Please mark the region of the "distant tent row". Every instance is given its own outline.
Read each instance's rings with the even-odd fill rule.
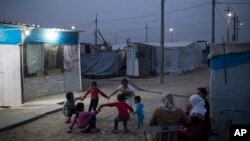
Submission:
[[[165,43],[164,44],[164,73],[180,74],[186,71],[195,69],[196,68],[201,66],[202,64],[202,49],[194,42],[167,42]],[[129,44],[126,48],[127,52],[127,75],[129,76],[133,76],[137,77],[142,76],[148,76],[152,74],[159,74],[160,70],[160,63],[161,51],[160,44],[158,43],[146,43],[148,44],[142,43],[134,43],[130,45]]]

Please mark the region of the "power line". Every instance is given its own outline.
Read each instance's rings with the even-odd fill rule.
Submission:
[[[103,20],[99,20],[99,23],[103,23],[102,24],[106,22],[122,21],[126,20],[130,20],[135,19],[137,20],[141,18],[150,17],[159,15],[161,14],[153,14],[149,15],[141,16],[133,17],[123,18],[115,19]],[[190,9],[195,8],[201,7],[207,5],[211,3],[205,3],[197,5],[196,5],[180,9],[163,12],[167,14],[174,13],[181,11]],[[93,24],[96,22],[94,21],[86,23],[75,25],[77,26],[88,25]],[[189,15],[191,16],[186,16],[171,18],[169,19],[175,19],[195,16],[196,15]],[[150,22],[155,22],[160,20],[154,20],[152,21],[147,21]]]
[[[155,16],[161,15],[158,13],[157,14],[153,14],[141,16],[133,17],[121,18],[115,19],[101,20],[99,21],[102,22],[108,22],[117,21],[121,21],[135,19],[150,17]],[[163,12],[167,14],[174,13],[186,10],[200,7],[210,4],[210,1],[209,3],[205,3],[201,4],[188,7],[180,9]]]
[[[215,8],[217,13],[222,19],[226,19],[224,16],[223,17],[220,11],[219,11],[217,7]]]
[[[95,21],[90,22],[84,23],[83,23],[75,25],[75,26],[79,26],[88,25],[95,23]]]
[[[146,29],[144,28],[135,28],[133,29],[124,30],[116,31],[108,32],[104,32],[104,34],[115,33],[121,33],[130,32],[139,31],[143,31]],[[193,26],[206,24],[210,24],[212,22],[208,21],[206,21],[204,22],[197,23],[183,24],[176,25],[173,27],[182,27]],[[224,19],[225,20],[219,20],[215,22],[217,23],[223,22],[226,20]],[[153,29],[157,28],[157,29],[161,27],[148,27],[149,29]],[[87,33],[89,34],[84,34],[84,36],[88,35],[92,35],[94,33]]]
[[[207,31],[203,32],[175,32],[175,34],[204,34],[211,33],[211,31]],[[135,37],[129,37],[132,39],[143,39],[146,37],[144,36],[139,36]],[[219,32],[223,32],[227,30],[228,29],[221,29],[219,30],[214,31],[217,33]],[[160,35],[150,35],[152,36],[148,36],[151,38],[160,37]],[[125,39],[128,37],[126,36],[122,37],[118,37],[117,39]],[[106,40],[112,40],[115,38],[109,38]]]
[[[210,24],[212,22],[210,21],[206,21],[204,22],[196,23],[184,24],[174,25],[174,27],[180,27],[193,26],[206,24]],[[225,20],[219,20],[215,22],[217,23],[223,22],[226,20],[224,19]],[[159,27],[149,27],[152,28],[161,28]]]
[[[250,5],[250,3],[246,2],[216,2],[216,4],[228,4],[226,5],[230,4],[231,6],[231,4],[242,5]]]
[[[205,13],[199,14],[195,14],[183,16],[180,16],[169,18],[166,17],[167,20],[182,20],[184,18],[188,18],[197,16],[201,16],[211,14],[207,12]],[[145,23],[143,24],[147,23],[158,22],[161,20],[156,19],[158,20],[152,20],[146,21],[135,22],[137,23]],[[122,21],[117,21],[117,23],[113,23],[105,22],[101,24],[122,24],[120,22]],[[129,22],[122,22],[123,24],[132,23],[136,23],[134,22],[136,21],[131,21]]]

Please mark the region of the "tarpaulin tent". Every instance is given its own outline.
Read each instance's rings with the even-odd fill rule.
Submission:
[[[119,75],[119,66],[120,58],[118,52],[100,52],[96,54],[84,54],[86,53],[81,54],[81,67],[82,71],[81,71],[83,75],[93,75],[100,76],[115,75]]]
[[[164,45],[164,73],[169,73],[180,74],[188,70],[192,70],[202,65],[202,49],[195,43],[197,42],[186,41],[188,42],[165,42]],[[152,50],[152,68],[155,73],[159,74],[160,70],[160,63],[161,51],[160,44],[158,43],[147,43],[153,47]]]
[[[210,55],[211,61],[210,68],[211,66],[210,87],[211,111],[212,118],[215,119],[216,124],[223,125],[221,130],[225,130],[229,126],[230,122],[233,124],[250,124],[250,94],[249,90],[250,86],[250,42],[246,42],[244,43],[238,43],[216,44],[212,45],[210,49]]]

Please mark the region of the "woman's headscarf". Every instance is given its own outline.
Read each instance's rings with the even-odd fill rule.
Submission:
[[[176,108],[174,104],[174,102],[173,95],[169,93],[166,92],[162,94],[163,104],[161,107],[165,110],[168,111],[172,111],[172,112],[176,110]]]
[[[205,106],[205,101],[204,103],[203,97],[202,99],[199,95],[195,94],[191,96],[190,99],[189,99],[192,106],[193,107],[190,113],[190,116],[194,114],[198,114],[202,116],[204,116],[207,111],[204,106]]]

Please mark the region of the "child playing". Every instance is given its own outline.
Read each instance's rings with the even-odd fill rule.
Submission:
[[[121,82],[121,84],[109,97],[109,98],[113,96],[113,95],[119,91],[123,93],[125,96],[127,104],[131,106],[131,108],[133,103],[132,101],[135,94],[134,91],[135,90],[132,86],[128,84],[128,80],[127,79],[123,79]]]
[[[144,115],[143,107],[144,107],[143,103],[141,103],[141,97],[139,96],[135,96],[134,100],[135,104],[135,112],[132,114],[135,115],[136,113],[137,116],[136,121],[137,129],[140,129],[141,125],[143,125]]]
[[[68,129],[68,133],[71,133],[71,131],[73,128],[75,124],[77,124],[81,132],[86,133],[93,131],[98,131],[98,129],[96,129],[96,114],[98,114],[98,111],[92,112],[84,112],[84,104],[82,103],[77,103],[76,108],[77,112],[75,117],[74,118],[73,122],[71,124]]]
[[[91,84],[91,88],[88,89],[86,93],[83,97],[83,101],[89,93],[90,95],[91,93],[91,99],[88,111],[90,112],[92,109],[95,111],[98,105],[99,98],[98,94],[101,94],[103,97],[108,98],[108,96],[104,93],[98,88],[97,89],[97,85],[96,81],[92,81]]]
[[[127,128],[127,122],[129,119],[129,115],[128,111],[129,109],[132,113],[133,111],[132,107],[130,107],[127,103],[123,102],[125,101],[125,95],[123,94],[119,94],[117,97],[118,102],[104,104],[100,105],[99,110],[102,110],[100,109],[106,106],[113,107],[117,107],[118,111],[118,115],[114,120],[114,128],[112,132],[116,134],[118,133],[118,125],[119,121],[123,121],[124,131],[126,133],[130,131]]]
[[[64,103],[63,110],[63,114],[67,117],[66,122],[66,123],[70,123],[70,122],[72,115],[76,113],[75,105],[74,96],[72,92],[68,92],[67,94],[66,92],[66,101]]]

